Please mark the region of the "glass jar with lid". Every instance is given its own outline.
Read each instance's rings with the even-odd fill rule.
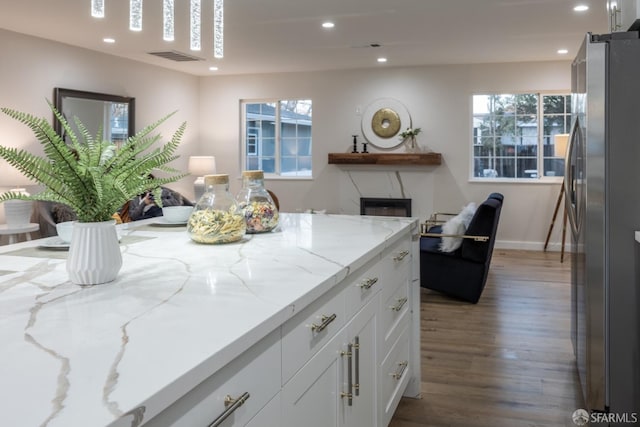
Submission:
[[[236,197],[241,209],[243,210],[246,223],[246,233],[259,233],[268,232],[274,229],[278,224],[279,215],[277,207],[273,199],[264,186],[264,174],[262,170],[248,170],[242,172],[243,180],[242,188]]]
[[[187,232],[192,240],[199,243],[215,244],[235,242],[242,239],[246,231],[246,225],[243,213],[235,199],[229,192],[229,178],[227,174],[204,175],[205,192],[196,204],[187,224]]]

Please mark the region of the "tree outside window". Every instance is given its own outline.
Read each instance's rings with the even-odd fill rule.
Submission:
[[[285,176],[312,177],[312,100],[278,100],[265,102],[242,102],[242,109],[244,129],[242,141],[243,147],[243,168],[247,170],[262,170],[267,174]]]
[[[556,156],[554,148],[555,135],[566,133],[570,123],[570,95],[544,95],[532,93],[530,94],[494,94],[473,96],[473,178],[491,178],[536,179],[542,176],[563,176],[564,159]]]

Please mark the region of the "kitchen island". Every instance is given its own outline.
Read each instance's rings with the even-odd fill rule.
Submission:
[[[387,425],[401,395],[417,397],[420,391],[419,328],[419,293],[417,253],[418,219],[282,213],[279,227],[273,233],[248,235],[240,242],[226,245],[203,245],[192,242],[183,227],[173,227],[155,220],[126,224],[120,231],[123,266],[115,282],[86,288],[69,283],[65,269],[66,252],[50,246],[42,249],[45,239],[0,247],[0,425],[15,426],[205,426],[224,413],[228,418],[214,425],[299,426],[297,416],[308,417],[305,426],[356,425]],[[304,406],[315,401],[315,409]]]

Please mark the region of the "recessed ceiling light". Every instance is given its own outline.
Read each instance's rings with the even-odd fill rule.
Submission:
[[[589,6],[585,5],[576,5],[573,10],[577,12],[581,12],[586,11],[589,9]]]
[[[559,54],[563,55],[568,54],[568,50],[566,49],[560,49],[556,52]]]
[[[387,62],[387,58],[383,57],[379,57],[378,59],[377,57],[377,62],[381,63],[385,63]]]
[[[335,27],[335,24],[332,22],[327,21],[327,22],[322,23],[322,27],[326,29],[330,29]]]
[[[208,68],[210,69],[208,70],[213,71],[218,71],[218,67],[214,66],[212,66]]]
[[[113,38],[105,38],[104,37],[103,42],[113,44],[111,43],[115,43],[115,39]]]

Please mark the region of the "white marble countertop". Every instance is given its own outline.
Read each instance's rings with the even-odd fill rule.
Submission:
[[[37,249],[40,240],[0,247],[0,425],[16,427],[131,426],[133,412],[144,410],[144,420],[148,419],[265,336],[372,257],[377,251],[418,230],[418,219],[302,214],[282,214],[279,228],[272,233],[246,236],[242,242],[224,245],[202,245],[191,242],[184,227],[153,227],[140,222],[124,232],[122,240],[123,265],[116,282],[90,287],[79,287],[68,282],[65,267],[66,252]]]

